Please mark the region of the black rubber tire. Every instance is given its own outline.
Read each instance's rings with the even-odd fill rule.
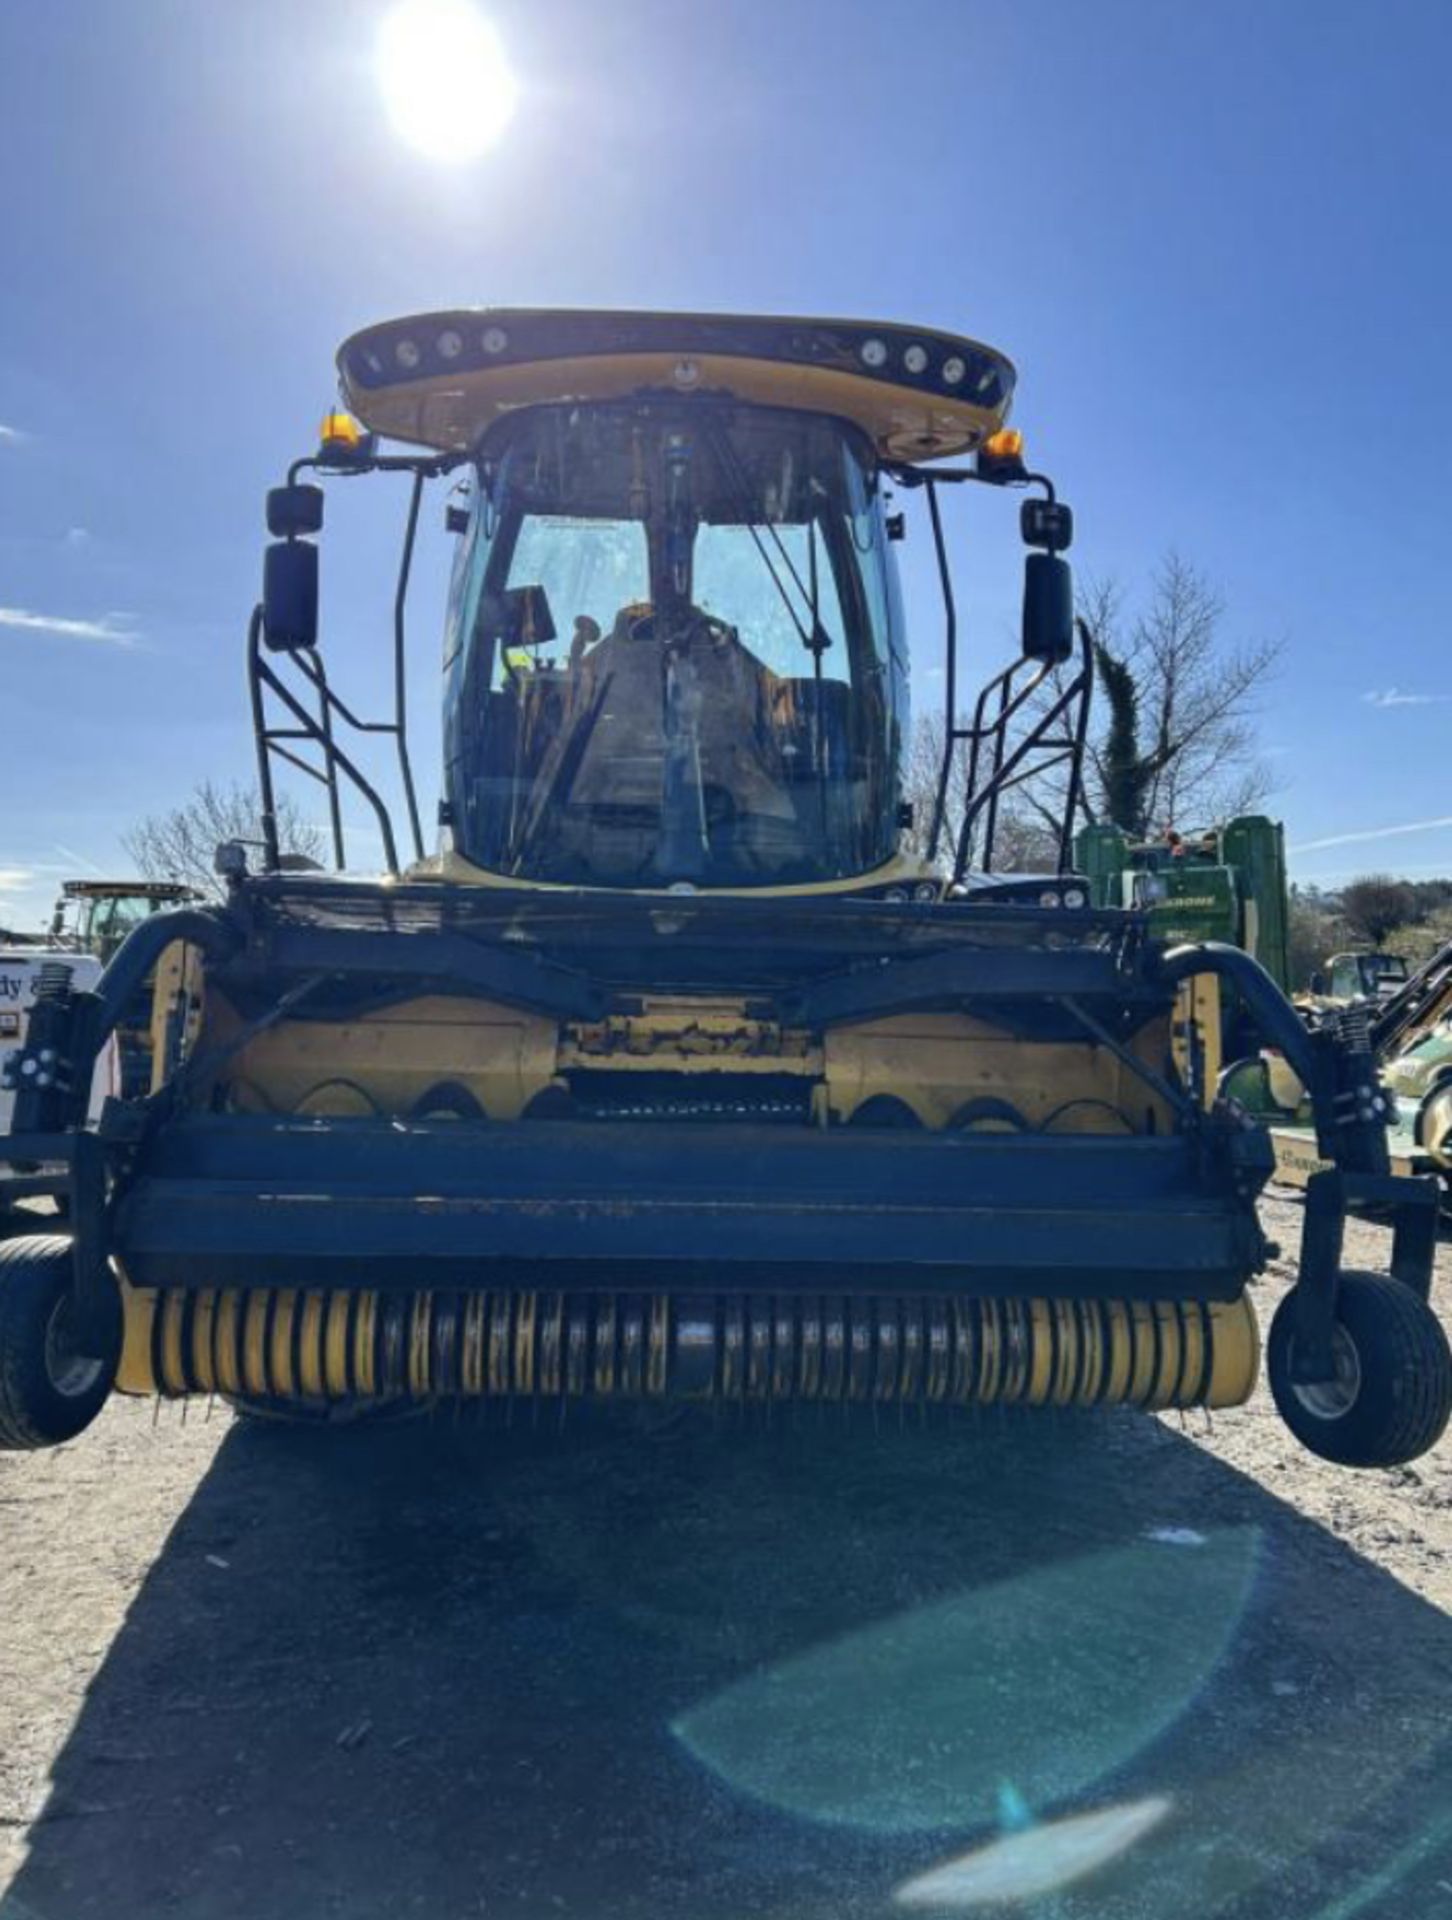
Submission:
[[[33,1235],[0,1242],[0,1451],[32,1450],[60,1444],[76,1437],[96,1418],[110,1393],[120,1355],[120,1317],[118,1313],[109,1351],[89,1366],[78,1359],[75,1383],[68,1386],[51,1375],[49,1334],[58,1314],[64,1314],[72,1292],[71,1241],[60,1235]]]
[[[1290,1362],[1295,1320],[1294,1295],[1284,1297],[1271,1324],[1266,1353],[1268,1379],[1278,1411],[1298,1440],[1317,1456],[1340,1465],[1375,1469],[1402,1465],[1424,1454],[1440,1439],[1452,1414],[1452,1350],[1440,1322],[1430,1305],[1403,1283],[1379,1274],[1350,1270],[1339,1276],[1336,1322],[1355,1353],[1360,1379],[1345,1410],[1329,1416],[1311,1406],[1290,1378]]]

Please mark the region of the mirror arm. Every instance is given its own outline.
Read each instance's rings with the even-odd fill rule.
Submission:
[[[1083,773],[1088,729],[1094,694],[1096,667],[1092,636],[1088,623],[1076,615],[1075,624],[1080,643],[1081,656],[1080,679],[1083,691],[1076,717],[1070,761],[1070,771],[1060,835],[1060,872],[1072,871],[1073,840],[1075,818],[1083,803]]]
[[[399,455],[371,455],[343,464],[332,464],[317,455],[300,456],[288,468],[288,485],[295,484],[298,475],[307,471],[319,472],[334,478],[345,478],[377,472],[408,472],[425,479],[437,477],[473,460],[473,454],[456,450],[431,456]]]
[[[248,676],[258,771],[260,825],[264,848],[265,871],[276,872],[280,865],[280,852],[271,762],[271,753],[268,741],[263,686],[264,661],[262,657],[263,609],[260,602],[254,609],[249,622],[247,642]]]
[[[936,476],[928,475],[926,481],[930,519],[945,615],[945,724],[942,762],[940,766],[926,857],[930,863],[936,858],[944,824],[956,737],[957,612],[936,486]]]
[[[332,704],[327,683],[325,663],[315,651],[311,661],[316,670],[319,699],[318,717],[323,736],[326,773],[323,780],[328,795],[330,828],[333,843],[335,868],[341,872],[346,868],[346,848],[341,809],[341,796],[336,774],[335,751],[332,723]]]
[[[416,464],[397,580],[394,609],[394,721],[399,768],[416,860],[422,861],[424,854],[420,817],[407,739],[406,640],[406,601],[423,492],[428,474]]]

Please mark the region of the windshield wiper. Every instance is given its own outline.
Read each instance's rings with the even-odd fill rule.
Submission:
[[[817,659],[833,643],[820,622],[815,561],[815,521],[808,523],[811,530],[812,588],[805,586],[773,522],[756,517],[748,479],[740,457],[725,429],[717,425],[711,439],[726,480],[731,500],[763,563],[800,641]],[[782,564],[807,608],[811,622],[810,629],[803,623],[792,598],[761,537],[763,527],[772,540]]]
[[[800,640],[812,657],[814,698],[810,732],[812,767],[817,792],[820,836],[824,848],[828,840],[828,803],[823,696],[823,654],[832,643],[820,620],[817,556],[817,523],[814,515],[807,523],[810,590],[803,583],[774,524],[757,520],[744,465],[726,430],[718,425],[712,437],[717,457],[735,505]],[[795,587],[808,607],[810,630],[802,623],[786,586],[762,540],[759,528],[765,527]]]
[[[528,816],[510,850],[513,862],[511,870],[516,875],[541,826],[558,805],[562,808],[567,805],[587,749],[603,710],[613,679],[613,673],[607,671],[603,676],[597,694],[562,748],[559,760],[546,786],[535,794]]]

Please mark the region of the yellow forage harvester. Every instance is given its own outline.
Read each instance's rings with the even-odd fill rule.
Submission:
[[[1072,601],[1072,515],[1007,421],[1017,375],[1005,356],[969,338],[895,323],[724,315],[490,309],[425,314],[364,329],[339,350],[342,404],[266,502],[270,541],[245,647],[262,801],[261,845],[220,848],[225,900],[154,916],[118,951],[94,992],[54,979],[5,1069],[16,1094],[8,1160],[67,1167],[68,1233],[0,1246],[0,1445],[41,1446],[80,1432],[110,1393],[222,1393],[243,1409],[308,1418],[439,1404],[635,1400],[776,1404],[1231,1406],[1252,1391],[1261,1349],[1247,1288],[1269,1257],[1255,1202],[1273,1164],[1266,1129],[1207,1080],[1214,1051],[1174,1033],[1176,1002],[1233,1005],[1309,1089],[1319,1150],[1299,1279],[1270,1327],[1267,1370],[1281,1413],[1314,1452],[1356,1466],[1412,1459],[1440,1436],[1452,1401],[1452,1358],[1428,1302],[1436,1186],[1389,1171],[1386,1108],[1364,1027],[1348,1014],[1311,1032],[1248,953],[1210,940],[1167,949],[1141,905],[1096,907],[1073,855],[1095,663]],[[384,673],[358,662],[356,635],[320,630],[320,547],[327,476],[397,488],[403,535]],[[979,690],[960,686],[951,524],[970,496],[992,508],[1015,491],[1026,552],[1020,648]],[[438,838],[427,838],[410,752],[406,617],[425,505],[455,544],[445,623]],[[927,541],[943,587],[943,760],[925,790],[909,790],[909,648],[894,552],[911,528]],[[149,1087],[88,1119],[81,1089],[123,1010],[176,942],[189,956],[187,995]],[[1365,1202],[1396,1223],[1395,1277],[1339,1270],[1340,1221]],[[283,779],[320,785],[333,871],[290,851],[277,827]],[[1034,872],[1005,871],[1006,822],[1025,787],[1056,820]],[[346,687],[388,686],[382,713]]]

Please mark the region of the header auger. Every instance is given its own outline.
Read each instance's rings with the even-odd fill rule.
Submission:
[[[1095,908],[1071,858],[1093,664],[1072,612],[1069,512],[1005,423],[1016,375],[1004,357],[970,340],[897,325],[719,316],[488,311],[425,315],[360,332],[339,353],[345,414],[269,497],[264,594],[248,632],[248,670],[267,838],[259,872],[240,846],[220,850],[226,903],[156,916],[126,941],[94,991],[54,995],[10,1066],[18,1090],[9,1158],[67,1165],[69,1233],[0,1251],[0,1443],[39,1446],[79,1432],[109,1393],[210,1393],[304,1417],[417,1404],[634,1398],[736,1403],[1233,1405],[1251,1392],[1260,1350],[1247,1287],[1268,1256],[1254,1204],[1273,1164],[1265,1129],[1177,1068],[1170,1026],[1180,983],[1213,976],[1304,1079],[1328,1169],[1312,1192],[1299,1279],[1270,1337],[1271,1386],[1306,1444],[1350,1465],[1408,1460],[1437,1440],[1452,1401],[1452,1360],[1428,1299],[1437,1200],[1431,1183],[1388,1173],[1384,1101],[1359,1029],[1306,1031],[1277,985],[1248,955],[1209,942],[1165,951],[1136,907]],[[394,617],[394,704],[374,720],[349,704],[317,616],[325,483],[393,473],[409,485]],[[909,666],[886,489],[925,503],[947,611],[947,754],[965,756],[966,800],[952,819],[945,762],[921,860],[903,852]],[[950,485],[1025,492],[1023,646],[959,720],[957,625],[940,495]],[[405,711],[406,602],[423,499],[440,481],[457,550],[445,634],[439,847],[427,853]],[[162,949],[180,941],[193,957],[198,1007],[148,1092],[110,1102],[92,1126],[75,1090]],[[1060,800],[1057,871],[1023,877],[996,870],[1001,803],[1047,770]],[[322,788],[338,872],[291,871],[272,826],[274,781],[288,772]],[[1339,1271],[1346,1206],[1372,1198],[1395,1219],[1394,1279]],[[348,792],[376,819],[388,871],[381,880],[345,874]]]

